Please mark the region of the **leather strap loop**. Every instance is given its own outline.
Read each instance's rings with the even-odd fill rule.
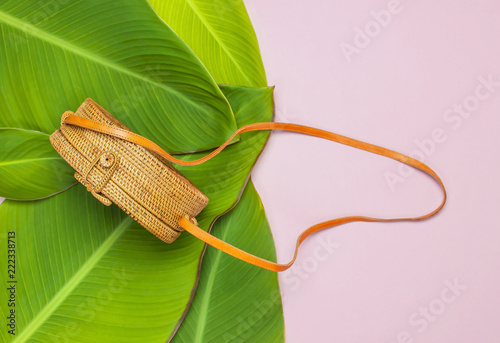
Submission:
[[[415,159],[395,151],[320,129],[295,124],[272,122],[255,123],[241,127],[224,143],[219,147],[200,159],[192,161],[184,161],[176,158],[167,153],[152,141],[132,132],[74,115],[70,115],[64,119],[64,123],[78,126],[103,133],[135,143],[157,153],[173,163],[189,166],[200,164],[214,157],[219,153],[239,134],[252,131],[261,131],[276,130],[287,131],[305,134],[329,140],[393,159],[425,172],[437,181],[443,192],[443,201],[436,209],[429,213],[418,217],[390,218],[376,218],[361,216],[348,216],[335,219],[316,224],[301,233],[298,238],[293,259],[288,264],[278,264],[255,256],[233,246],[213,236],[196,225],[188,218],[184,217],[179,220],[179,225],[187,231],[208,244],[236,258],[265,269],[278,272],[286,270],[292,266],[297,257],[299,247],[303,241],[313,233],[336,226],[352,222],[380,222],[413,221],[425,220],[435,215],[444,207],[447,197],[445,186],[437,174],[425,164]]]

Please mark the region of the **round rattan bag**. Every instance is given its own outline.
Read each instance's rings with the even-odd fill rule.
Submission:
[[[61,127],[50,136],[50,141],[55,149],[75,170],[75,178],[87,188],[99,201],[108,206],[115,203],[141,225],[163,241],[170,243],[175,240],[183,229],[177,222],[186,215],[193,219],[207,204],[209,199],[202,192],[170,164],[165,158],[138,145],[109,135],[73,125],[64,124],[64,120],[68,115],[72,114],[130,131],[129,129],[91,99],[87,99],[75,113],[69,111],[64,113],[61,120]]]

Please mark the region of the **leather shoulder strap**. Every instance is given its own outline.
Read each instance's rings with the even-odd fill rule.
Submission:
[[[338,218],[316,224],[301,233],[297,240],[293,259],[288,264],[280,264],[269,261],[248,253],[225,242],[198,227],[192,219],[185,217],[180,219],[179,225],[193,235],[210,245],[241,260],[271,271],[283,271],[291,267],[297,258],[299,247],[303,241],[313,233],[342,224],[353,222],[380,222],[413,221],[425,220],[435,215],[444,207],[447,197],[445,186],[437,174],[425,164],[415,159],[395,151],[327,131],[302,125],[285,123],[271,122],[256,123],[247,125],[240,128],[222,145],[205,156],[197,160],[189,161],[180,160],[167,153],[153,142],[135,133],[70,114],[63,122],[103,133],[135,143],[157,153],[173,163],[187,166],[200,164],[214,157],[219,153],[239,134],[247,132],[275,130],[295,132],[326,139],[396,160],[425,172],[437,181],[443,192],[443,199],[441,204],[433,211],[424,215],[416,217],[390,218],[377,218],[362,216],[350,216]]]

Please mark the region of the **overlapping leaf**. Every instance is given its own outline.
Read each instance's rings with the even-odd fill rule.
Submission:
[[[200,58],[219,84],[237,85],[251,87],[267,87],[267,82],[256,36],[242,0],[150,0],[157,13],[175,30]]]
[[[220,145],[236,128],[234,118],[229,105],[209,73],[197,57],[172,29],[159,18],[146,0],[130,0],[124,1],[102,0],[70,1],[7,0],[0,2],[0,100],[0,127],[15,127],[51,133],[58,127],[62,113],[67,110],[75,110],[88,97],[92,98],[133,130],[155,141],[171,152],[186,152],[202,150]]]
[[[0,128],[0,195],[7,198],[27,200],[49,196],[73,185],[76,181],[73,176],[74,171],[51,146],[48,134],[36,131],[18,129]]]
[[[264,342],[268,343],[284,341],[284,325],[278,281],[275,273],[261,269],[236,259],[216,249],[207,248],[200,271],[199,285],[188,313],[172,342],[201,343],[236,342]],[[238,204],[227,214],[221,217],[212,228],[212,234],[255,255],[271,260],[276,260],[273,241],[263,206],[253,184],[249,181]]]
[[[210,202],[203,212],[204,215],[210,214],[216,216],[226,211],[233,206],[241,193],[250,172],[256,160],[260,154],[269,136],[269,132],[251,132],[240,135],[240,142],[227,147],[220,155],[196,167],[175,166],[180,171],[211,199],[217,199]],[[226,96],[229,100],[236,116],[237,123],[239,127],[255,122],[270,121],[273,115],[273,88],[250,88],[230,86],[220,86]],[[205,156],[206,152],[175,156],[184,160],[193,160]]]
[[[174,339],[183,342],[211,342],[226,341],[245,342],[249,341],[270,342],[280,342],[284,340],[283,317],[277,274],[247,264],[208,246],[200,272],[200,282],[189,311]],[[268,137],[268,133],[254,132],[241,135],[240,142],[229,147],[221,159],[215,158],[201,165],[200,168],[178,167],[181,171],[213,199],[218,200],[210,205],[197,217],[203,228],[209,223],[205,220],[229,207],[241,186],[241,182],[249,172]],[[214,234],[242,248],[265,258],[275,259],[275,250],[271,234],[258,195],[250,181],[247,187],[246,194],[230,212],[219,218],[214,227]],[[237,121],[240,126],[259,121],[270,121],[270,117],[255,115],[262,112],[262,105],[255,95],[269,93],[271,89],[247,89],[239,87],[221,86],[237,115]],[[254,306],[253,300],[265,303],[264,312]],[[200,153],[182,157],[186,159],[195,159],[204,155]],[[193,247],[198,247],[201,243],[191,236],[186,237],[193,241]],[[211,179],[213,183],[205,183]]]
[[[199,256],[181,240],[174,245],[166,245],[141,227],[116,206],[106,207],[90,195],[80,184],[56,196],[34,202],[26,203],[6,200],[0,207],[1,241],[6,242],[8,231],[16,231],[17,331],[15,337],[0,330],[0,341],[5,342],[163,342],[175,326],[189,299],[192,286],[195,282]],[[7,302],[1,301],[2,315],[0,323],[6,329]],[[7,256],[6,244],[1,244],[0,249],[1,256]],[[2,299],[7,299],[7,289],[3,286],[0,292]],[[6,285],[6,273],[0,273],[0,280]],[[3,258],[1,266],[6,270]]]

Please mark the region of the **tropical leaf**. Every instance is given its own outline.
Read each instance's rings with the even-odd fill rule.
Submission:
[[[142,134],[161,145],[170,152],[189,152],[207,149],[220,145],[236,128],[234,116],[227,101],[209,73],[197,57],[172,29],[159,18],[146,0],[129,0],[125,1],[103,0],[70,1],[50,0],[41,2],[37,0],[8,0],[0,2],[0,126],[29,129],[50,133],[58,128],[62,113],[67,110],[74,110],[88,97],[92,98],[134,131]]]
[[[6,200],[0,207],[0,237],[6,240],[8,231],[16,231],[17,241],[16,274],[18,278],[18,297],[16,308],[18,315],[16,342],[33,341],[47,342],[60,340],[70,342],[164,342],[174,331],[187,308],[197,279],[199,264],[204,244],[189,234],[183,234],[172,244],[165,244],[137,224],[116,206],[105,207],[88,193],[83,186],[78,185],[56,196],[35,202],[18,202]],[[250,170],[266,141],[267,134],[250,133],[243,136],[240,142],[230,146],[218,157],[202,165],[190,167],[190,177],[210,198],[209,206],[197,217],[201,227],[208,229],[217,216],[231,208],[239,197]],[[240,87],[222,87],[235,110],[238,126],[253,121],[271,120],[272,115],[272,88],[250,89]],[[5,328],[8,309],[7,302],[1,302],[2,316],[0,323]],[[13,337],[1,330],[2,340],[9,342]],[[0,254],[6,255],[6,245],[1,245]],[[5,288],[0,292],[2,299],[7,296]],[[2,273],[0,279],[4,285],[6,274]],[[2,259],[1,268],[7,269]]]
[[[65,189],[76,183],[73,176],[74,171],[50,145],[48,134],[36,131],[6,128],[0,128],[0,181],[0,196],[8,198],[25,200],[46,197]]]
[[[0,330],[1,342],[164,342],[174,328],[190,297],[198,266],[199,253],[186,246],[184,239],[169,246],[152,235],[116,206],[106,207],[90,195],[83,186],[78,185],[56,196],[34,202],[19,202],[6,200],[0,207],[1,237],[2,242],[7,242],[7,232],[16,231],[16,295],[17,331],[15,337]],[[6,301],[1,301],[2,315],[0,322],[5,329],[9,309]],[[6,244],[1,244],[0,249],[1,256],[7,256]],[[7,288],[2,286],[1,299],[7,299]],[[7,285],[6,274],[1,272],[2,285]],[[6,261],[2,259],[2,269],[7,270]]]
[[[189,179],[204,193],[208,196],[210,200],[208,205],[198,217],[198,222],[203,222],[205,217],[209,218],[205,225],[212,223],[213,217],[225,212],[231,208],[240,196],[252,168],[265,145],[269,136],[269,132],[250,132],[241,135],[240,142],[227,147],[223,152],[216,157],[196,167],[176,166],[179,171]],[[256,122],[271,121],[273,114],[273,88],[250,88],[231,86],[220,86],[229,101],[235,113],[238,127]],[[206,151],[192,154],[175,156],[184,160],[193,160],[206,156]]]
[[[213,258],[204,257],[200,273],[199,288],[196,292],[194,301],[178,332],[173,339],[188,342],[217,342],[221,341],[242,342],[253,341],[266,342],[280,342],[284,340],[283,319],[277,274],[248,265],[229,256],[222,258],[215,249],[208,247],[205,256],[218,256]],[[204,191],[211,198],[208,207],[197,217],[201,227],[206,228],[213,216],[232,209],[216,221],[212,232],[218,236],[254,253],[271,259],[276,258],[273,241],[260,200],[251,182],[247,184],[242,198],[233,209],[234,202],[245,185],[245,180],[268,138],[269,133],[255,132],[242,135],[240,142],[229,147],[221,153],[223,158],[215,158],[195,168],[177,166],[181,171]],[[268,108],[272,108],[272,89],[248,89],[240,87],[220,86],[234,109],[239,127],[254,122],[271,120],[271,112],[265,110],[264,104],[268,102]],[[263,314],[238,305],[247,302],[252,302],[252,297],[266,306]],[[195,238],[189,235],[185,238],[192,241],[193,248],[199,249],[203,244]],[[183,156],[184,159],[196,159],[204,154],[198,153]],[[230,298],[228,308],[220,302],[220,297]],[[210,309],[216,309],[217,323],[208,319],[213,314]],[[252,242],[244,242],[234,237],[244,237]],[[203,300],[195,300],[200,292]],[[261,287],[256,295],[254,287]],[[238,298],[247,299],[237,304]],[[213,261],[221,264],[214,267]],[[220,278],[220,283],[213,281]],[[231,322],[235,325],[223,324]],[[241,273],[234,272],[241,269]]]
[[[263,342],[267,343],[284,341],[284,322],[277,274],[240,261],[212,247],[207,247],[200,271],[199,285],[188,313],[172,342],[200,343],[237,342]],[[238,204],[227,214],[221,217],[214,225],[211,232],[215,236],[258,256],[275,261],[276,256],[272,237],[263,206],[253,184],[249,181]]]
[[[219,156],[201,165],[189,167],[183,166],[174,166],[179,170],[199,187],[210,199],[214,198],[218,201],[211,201],[204,212],[209,212],[213,215],[218,215],[228,210],[238,198],[249,174],[256,160],[260,154],[269,136],[269,132],[251,132],[245,134],[243,138],[244,144],[236,144],[228,146]],[[0,151],[0,161],[5,160],[9,155],[13,159],[18,158],[23,153],[54,158],[46,163],[45,168],[38,173],[39,179],[24,177],[14,178],[10,184],[3,182],[0,186],[1,195],[8,198],[23,199],[22,194],[16,194],[16,189],[25,189],[26,193],[33,192],[25,198],[35,198],[40,180],[59,180],[59,182],[54,182],[54,192],[58,192],[66,188],[69,184],[60,180],[61,175],[72,174],[72,168],[58,156],[50,144],[47,134],[27,130],[15,129],[5,129],[5,133],[10,132],[1,143],[5,148],[2,155]],[[273,115],[273,88],[251,88],[231,86],[220,86],[224,93],[230,101],[236,114],[239,127],[255,122],[271,120]],[[13,140],[22,134],[26,136],[28,132],[37,137],[36,143],[39,148],[24,152],[19,139]],[[207,154],[207,152],[196,153],[175,156],[180,159],[190,160],[199,158]],[[19,146],[16,150],[8,151],[15,146]],[[51,166],[55,160],[57,164]],[[26,149],[30,149],[27,144]],[[73,182],[73,178],[68,179]]]
[[[217,83],[253,87],[267,87],[267,82],[256,36],[242,0],[150,0],[150,2],[159,15],[175,30],[200,58],[214,77]]]

